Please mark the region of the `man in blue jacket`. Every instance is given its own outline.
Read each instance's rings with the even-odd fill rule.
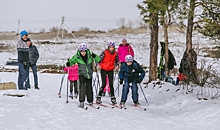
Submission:
[[[119,74],[120,84],[123,84],[123,80],[124,82],[124,83],[123,87],[121,100],[120,105],[122,107],[124,107],[125,103],[127,99],[127,96],[129,92],[129,88],[131,87],[132,91],[132,98],[135,105],[140,105],[139,101],[138,100],[138,90],[137,83],[141,83],[145,75],[145,73],[144,71],[139,64],[135,61],[131,55],[127,55],[125,58],[125,60],[126,64],[123,64],[121,67]],[[128,84],[131,83],[131,86]]]
[[[17,44],[18,58],[18,69],[19,73],[18,78],[18,89],[21,90],[27,90],[28,86],[29,70],[29,47],[26,42],[27,42],[28,36],[28,32],[24,30],[20,32],[20,37],[21,37],[18,42]]]

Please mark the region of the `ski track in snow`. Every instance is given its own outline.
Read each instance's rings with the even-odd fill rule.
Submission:
[[[146,112],[142,109],[133,107],[130,92],[126,104],[127,110],[116,108],[111,109],[110,98],[106,96],[102,98],[103,103],[108,106],[107,108],[103,107],[96,109],[88,106],[88,110],[84,110],[78,107],[78,99],[69,99],[69,103],[66,103],[66,75],[65,77],[60,99],[57,94],[58,92],[62,75],[60,74],[39,74],[39,83],[40,90],[31,89],[27,91],[28,96],[20,97],[3,96],[4,90],[0,91],[0,130],[31,130],[29,129],[38,130],[59,130],[76,129],[85,130],[92,129],[90,130],[104,129],[111,130],[109,129],[120,130],[142,130],[146,129],[155,130],[209,130],[207,129],[218,130],[220,127],[219,123],[220,115],[219,106],[220,108],[219,101],[199,101],[192,95],[185,95],[183,90],[175,94],[176,87],[166,82],[162,87],[156,86],[153,90],[153,85],[149,83],[148,88],[143,88],[149,102],[147,105],[144,98],[139,88],[139,97],[142,108],[146,108]],[[2,80],[12,76],[17,78],[17,73],[0,73],[1,78]],[[30,74],[30,79],[33,85],[33,76]],[[120,103],[120,98],[118,98],[116,93],[117,102]],[[120,94],[123,87],[120,87]],[[170,88],[169,92],[165,91]],[[94,90],[94,98],[95,96],[95,88]]]

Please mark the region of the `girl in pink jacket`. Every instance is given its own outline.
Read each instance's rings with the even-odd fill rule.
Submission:
[[[75,97],[76,99],[78,94],[77,81],[79,77],[78,74],[78,65],[76,64],[68,67],[66,67],[64,68],[64,72],[68,72],[68,79],[70,82],[70,93],[69,97],[71,98]],[[74,97],[73,94],[73,83],[74,85]]]
[[[122,42],[119,46],[117,50],[118,55],[119,59],[119,61],[121,64],[125,63],[125,56],[127,55],[131,55],[134,59],[134,53],[133,49],[130,45],[130,44],[126,42],[128,41],[124,38],[123,40],[122,38]]]

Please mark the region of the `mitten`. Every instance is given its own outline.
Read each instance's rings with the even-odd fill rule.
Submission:
[[[123,79],[120,79],[120,84],[123,84]]]
[[[67,62],[66,65],[68,68],[70,66],[70,62]]]
[[[137,83],[141,83],[142,81],[143,80],[139,77],[138,79],[137,77]]]
[[[94,59],[95,57],[97,56],[93,53],[91,54]]]
[[[27,63],[25,62],[23,62],[23,66],[25,70],[27,67]]]

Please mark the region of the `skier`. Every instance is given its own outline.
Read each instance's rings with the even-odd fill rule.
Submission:
[[[78,72],[78,66],[79,65],[75,64],[74,65],[67,67],[64,68],[64,72],[68,72],[68,79],[70,82],[70,93],[69,97],[71,98],[75,97],[73,98],[77,98],[78,94],[77,81],[79,79]],[[73,93],[73,84],[74,86],[74,96]],[[69,62],[69,57],[68,60]]]
[[[90,52],[90,51],[85,43],[81,43],[79,46],[77,53],[66,63],[66,67],[67,65],[68,67],[76,63],[78,64],[78,68],[79,82],[80,83],[79,86],[79,107],[85,108],[84,107],[85,95],[87,95],[87,101],[91,106],[93,103],[93,96],[92,79],[93,69],[92,65],[93,59],[95,62],[99,62],[100,61],[100,57],[99,56],[95,54]]]
[[[140,105],[139,101],[138,100],[138,90],[137,83],[141,83],[144,78],[145,74],[144,70],[143,70],[139,64],[139,63],[136,62],[131,55],[127,55],[125,58],[125,62],[127,63],[122,65],[120,70],[119,73],[120,84],[123,84],[122,96],[121,99],[120,106],[123,107],[124,107],[125,103],[127,99],[127,96],[129,92],[129,88],[130,86],[132,90],[132,98],[135,105]],[[129,84],[129,83],[132,83],[131,87]],[[124,80],[124,84],[123,83]]]
[[[30,39],[29,37],[27,40],[27,44],[29,47],[29,57],[30,61],[29,62],[29,66],[32,70],[34,78],[35,89],[38,89],[39,91],[38,83],[37,68],[36,63],[39,58],[39,55],[37,47],[34,45],[33,44]],[[28,84],[29,84],[28,88],[30,89],[30,82],[28,77]]]
[[[18,72],[19,70],[18,79],[18,89],[20,90],[24,89],[25,90],[29,89],[28,88],[29,83],[28,85],[29,71],[29,48],[26,42],[27,42],[28,36],[28,32],[24,30],[20,32],[20,37],[21,37],[18,42],[17,44],[18,58]]]
[[[123,63],[124,65],[125,63],[125,56],[127,55],[131,55],[134,59],[134,53],[133,49],[124,37],[122,40],[122,42],[119,46],[117,50],[118,55],[119,59],[120,64],[121,62],[121,67]]]
[[[114,94],[113,79],[114,73],[114,69],[117,69],[118,67],[118,59],[117,52],[115,50],[115,43],[111,41],[108,44],[108,48],[103,51],[100,55],[101,60],[100,64],[101,70],[102,86],[100,88],[98,95],[96,99],[96,103],[99,104],[101,104],[102,103],[101,98],[103,91],[106,85],[106,75],[108,75],[109,85],[110,86],[111,100],[112,104],[117,104],[116,99]]]

